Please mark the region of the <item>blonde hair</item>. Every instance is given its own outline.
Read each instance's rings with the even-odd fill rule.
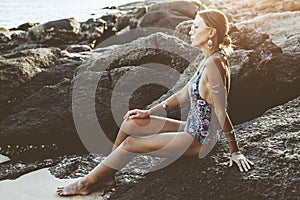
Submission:
[[[197,14],[198,15],[203,19],[205,23],[208,27],[215,28],[217,32],[217,40],[219,47],[223,47],[229,49],[227,50],[232,51],[231,42],[232,42],[230,36],[228,35],[229,27],[228,19],[227,18],[221,11],[212,9],[208,9],[206,10],[198,11]]]

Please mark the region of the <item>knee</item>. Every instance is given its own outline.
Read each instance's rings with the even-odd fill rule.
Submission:
[[[129,133],[134,133],[139,132],[140,128],[141,128],[146,125],[143,119],[130,119],[128,120],[124,120],[121,126],[121,130],[126,133],[128,134]]]
[[[136,141],[136,138],[132,137],[133,136],[129,136],[124,140],[123,145],[124,149],[130,151],[134,145]]]

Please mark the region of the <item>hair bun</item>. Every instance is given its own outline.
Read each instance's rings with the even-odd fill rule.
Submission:
[[[226,34],[223,39],[222,46],[223,46],[227,48],[231,46],[231,43],[232,41],[229,35],[227,34]]]

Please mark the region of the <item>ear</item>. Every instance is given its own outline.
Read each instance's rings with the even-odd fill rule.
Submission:
[[[211,38],[215,36],[217,32],[215,28],[210,28],[209,36],[211,37]]]

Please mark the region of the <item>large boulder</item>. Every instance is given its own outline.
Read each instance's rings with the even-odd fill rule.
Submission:
[[[231,92],[229,98],[229,109],[235,122],[245,121],[255,116],[259,115],[267,109],[279,104],[281,104],[291,99],[300,95],[299,91],[300,75],[300,69],[299,65],[300,59],[300,55],[280,54],[275,54],[266,58],[262,58],[258,52],[254,51],[245,51],[241,50],[236,52],[230,59],[232,68],[231,67],[232,75],[232,83]]]
[[[191,19],[193,19],[198,9],[201,8],[201,4],[195,1],[168,1],[170,2],[159,3],[154,5],[150,7],[149,11],[144,15],[140,24],[141,27],[162,27],[170,29],[175,29],[175,28],[180,22],[185,21]]]
[[[285,1],[277,0],[273,1],[265,0],[258,1],[254,0],[240,1],[239,2],[228,0],[224,0],[220,1],[213,1],[211,7],[212,5],[218,9],[219,9],[231,16],[231,18],[235,23],[253,19],[254,18],[258,16],[264,16],[262,15],[273,13],[273,14],[277,13],[290,12],[295,12],[300,10],[300,3],[297,1]]]
[[[80,23],[73,18],[68,18],[70,19],[64,19],[53,21],[48,22],[37,26],[35,26],[29,30],[29,36],[31,40],[40,42],[55,46],[59,46],[61,44],[73,44],[75,40],[76,42],[78,39],[78,35],[80,28]]]
[[[45,143],[62,141],[66,142],[67,138],[76,138],[77,133],[72,114],[79,111],[71,106],[78,104],[86,106],[87,110],[82,111],[84,115],[92,109],[96,108],[98,118],[101,125],[111,140],[116,136],[117,125],[113,118],[111,110],[111,97],[114,91],[120,99],[123,96],[130,97],[130,102],[116,101],[115,108],[123,111],[118,113],[118,117],[122,117],[122,112],[126,112],[130,108],[137,107],[142,108],[166,92],[171,81],[173,86],[177,80],[176,76],[183,72],[192,60],[199,54],[199,50],[193,48],[175,37],[162,33],[157,33],[146,37],[140,38],[131,43],[109,47],[96,49],[76,70],[77,76],[73,79],[75,69],[82,61],[62,65],[56,64],[49,68],[43,68],[39,74],[34,73],[28,78],[27,83],[22,85],[18,90],[17,100],[3,118],[0,124],[0,130],[1,145],[12,143]],[[120,85],[119,79],[129,72],[132,74],[126,79],[124,79],[124,84],[129,84],[130,88],[135,90],[121,90],[115,91],[116,82]],[[87,103],[89,93],[95,91],[95,105]],[[140,87],[135,85],[141,81],[145,81],[147,76],[152,78],[148,85]],[[158,78],[168,85],[164,87],[158,86],[155,78]],[[23,56],[16,53],[5,56],[12,59],[18,59],[12,57]],[[83,80],[83,85],[77,84],[79,79]],[[74,98],[74,91],[80,94]],[[96,83],[96,91],[94,89],[94,83]],[[140,81],[132,81],[136,79]],[[83,116],[87,118],[90,116]]]
[[[277,45],[282,48],[284,52],[288,53],[299,54],[300,52],[300,42],[299,44],[300,36],[300,11],[295,12],[272,13],[256,17],[247,21],[239,22],[241,23],[236,24],[238,28],[245,26],[249,28],[258,30],[259,32],[263,32],[269,35],[271,40]],[[284,20],[284,26],[282,23]]]
[[[61,56],[60,50],[55,48],[41,48],[37,49],[31,49],[13,53],[1,55],[4,57],[0,61],[0,79],[1,83],[0,86],[1,90],[0,105],[1,108],[4,108],[13,101],[12,94],[16,92],[19,87],[32,79],[36,75],[41,72],[43,68],[48,68],[53,66],[58,63]],[[7,113],[1,112],[1,117]]]

